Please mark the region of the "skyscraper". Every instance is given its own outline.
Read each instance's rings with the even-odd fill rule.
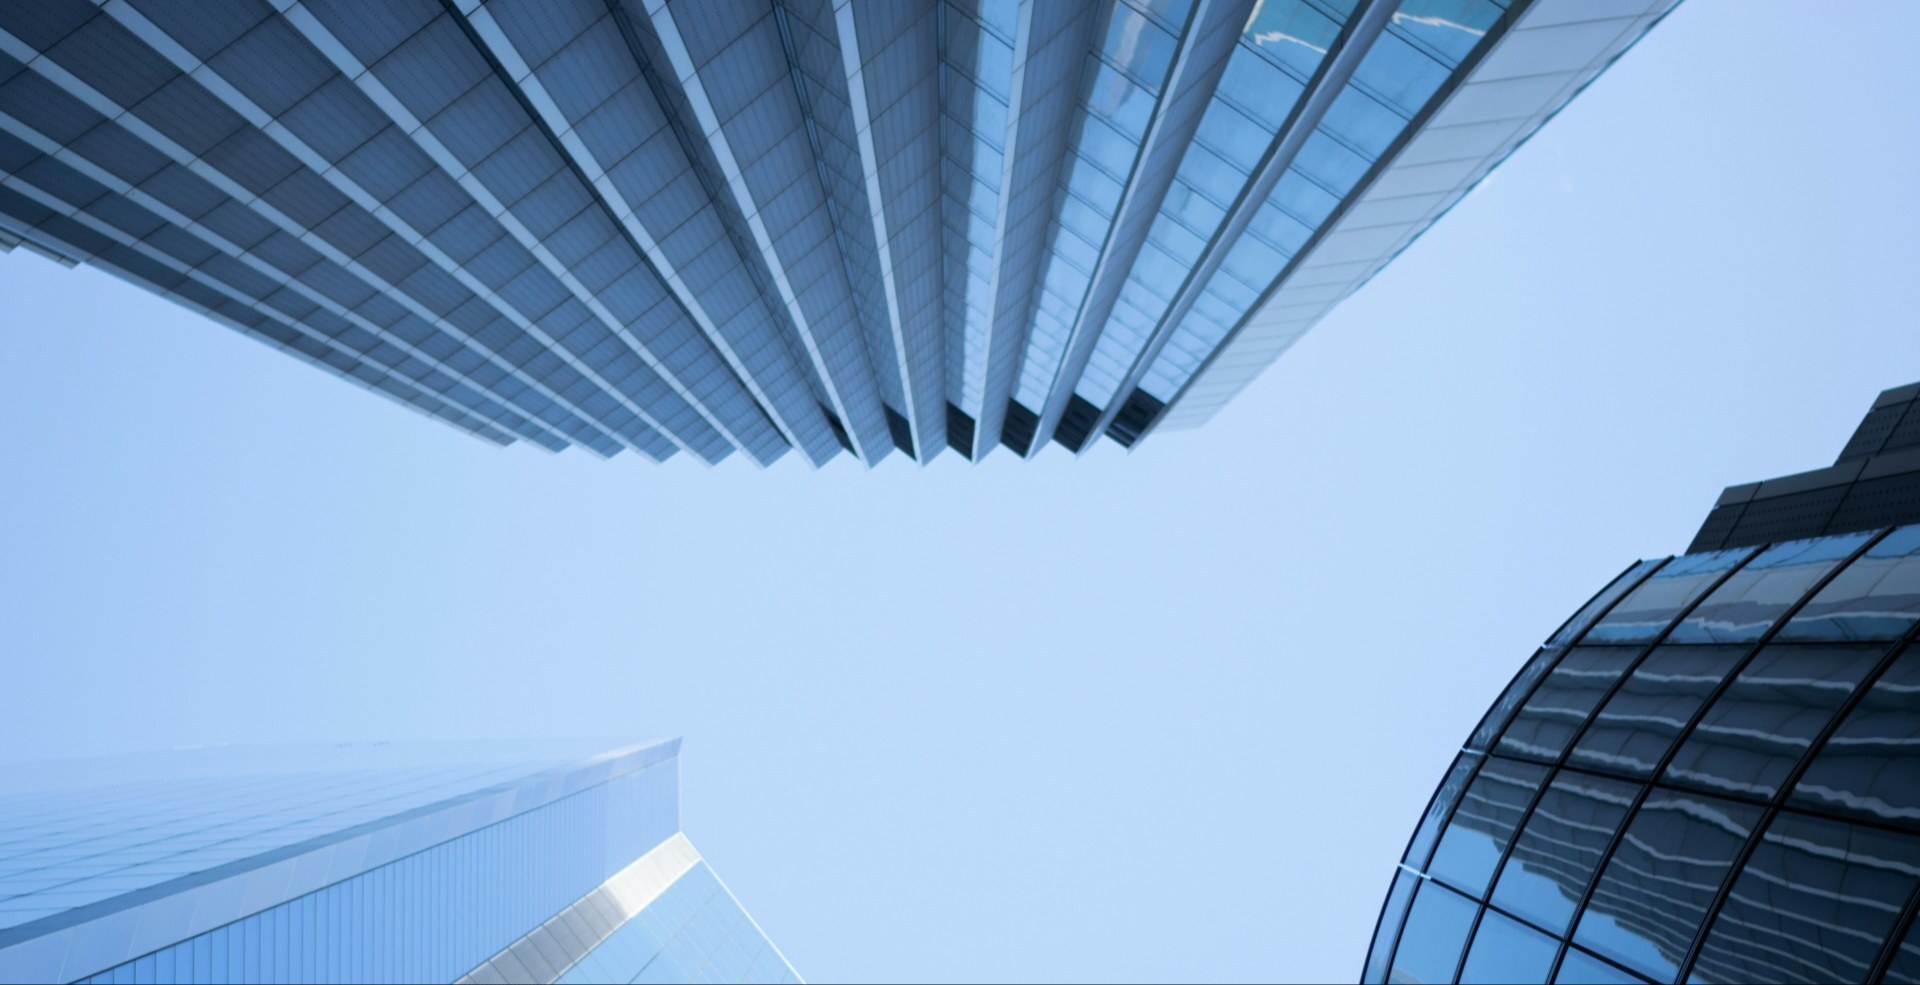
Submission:
[[[1201,424],[1331,308],[1379,270],[1654,24],[1675,0],[940,0],[381,0],[38,0],[0,5],[0,241],[113,271],[327,370],[493,442],[718,461],[737,451],[764,465],[793,449],[816,466],[846,451],[871,465],[899,449],[924,463],[949,446],[976,461],[1000,444],[1028,456],[1054,441],[1077,453],[1103,434],[1130,447],[1155,430]]]
[[[615,748],[586,743],[452,743],[199,750],[8,768],[0,782],[0,982],[558,982],[799,981],[679,830],[677,739]]]
[[[1884,392],[1833,467],[1725,490],[1685,556],[1636,562],[1589,601],[1528,660],[1465,744],[1434,797],[1394,877],[1363,972],[1364,981],[1616,982],[1920,982],[1920,645],[1920,384]]]

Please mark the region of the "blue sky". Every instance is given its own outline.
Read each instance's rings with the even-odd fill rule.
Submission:
[[[1201,431],[1161,434],[1130,455],[1107,443],[1086,455],[911,463],[703,467],[490,447],[382,401],[96,271],[63,269],[22,251],[0,257],[0,618],[8,655],[0,759],[24,759],[214,742],[590,734],[682,734],[686,830],[797,967],[815,980],[1349,980],[1356,975],[1393,862],[1453,749],[1538,640],[1630,560],[1682,550],[1722,486],[1827,465],[1879,389],[1920,380],[1920,190],[1911,166],[1920,155],[1920,6],[1859,6],[1843,26],[1824,5],[1690,0],[1452,213]]]

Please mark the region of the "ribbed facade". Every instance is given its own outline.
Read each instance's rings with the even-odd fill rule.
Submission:
[[[484,0],[34,0],[0,5],[0,242],[107,269],[370,389],[493,442],[719,461],[737,452],[764,466],[794,449],[816,466],[844,452],[872,465],[898,449],[924,463],[948,447],[975,461],[1003,443],[1025,457],[1054,442],[1078,453],[1103,434],[1131,447],[1157,428],[1200,424],[1340,300],[1367,280],[1662,16],[1673,0],[1067,0]]]
[[[481,982],[798,982],[798,977],[679,831],[677,739],[603,751],[594,743],[465,743],[201,750],[10,768],[0,779],[0,982]]]
[[[1842,488],[1820,509],[1775,510],[1764,528],[1725,517],[1726,496],[1702,535],[1735,545],[1637,563],[1601,591],[1529,659],[1462,748],[1416,831],[1393,880],[1363,973],[1365,982],[1920,982],[1920,532],[1920,498],[1878,497],[1883,509],[1835,511],[1855,494]],[[1842,457],[1843,463],[1900,458],[1893,435],[1917,388],[1884,394]],[[1826,471],[1739,487],[1735,506],[1797,496],[1833,485]]]

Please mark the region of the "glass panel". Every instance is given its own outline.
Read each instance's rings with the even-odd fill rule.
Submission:
[[[1452,981],[1477,908],[1473,902],[1434,882],[1424,882],[1420,888],[1394,956],[1393,964],[1388,976],[1389,981],[1431,983]]]
[[[1770,646],[1761,651],[1714,703],[1682,745],[1663,775],[1667,781],[1714,790],[1770,798],[1853,690],[1879,659],[1880,647]]]
[[[1858,827],[1843,822],[1783,812],[1774,819],[1732,888],[1689,976],[1689,982],[1810,981],[1863,982],[1916,883],[1920,868],[1920,839]]]
[[[1641,560],[1614,579],[1573,616],[1549,641],[1549,645],[1570,645],[1598,616],[1635,585],[1651,570],[1664,563],[1666,559]]]
[[[1813,642],[1899,639],[1920,617],[1920,525],[1896,529],[1839,574],[1783,627],[1776,640]]]
[[[1643,643],[1653,641],[1671,621],[1710,588],[1729,569],[1735,566],[1750,553],[1750,549],[1742,548],[1676,558],[1652,575],[1587,632],[1586,641],[1594,643]]]
[[[1920,985],[1920,919],[1910,924],[1882,978],[1887,985]]]
[[[1555,985],[1637,985],[1644,980],[1577,948],[1569,947],[1554,978]]]
[[[1625,782],[1564,771],[1555,777],[1529,818],[1491,898],[1496,905],[1557,933],[1565,933],[1609,843],[1630,809],[1640,787]]]
[[[1546,648],[1536,652],[1523,667],[1489,710],[1469,740],[1468,748],[1484,750],[1489,747],[1517,708],[1531,693],[1533,687],[1547,672],[1565,651],[1558,648]]]
[[[1596,716],[1593,723],[1573,749],[1569,762],[1591,768],[1647,779],[1710,695],[1748,652],[1746,647],[1660,646],[1642,662]]]
[[[1582,647],[1572,648],[1523,706],[1497,744],[1499,752],[1531,758],[1557,759],[1606,694],[1641,651],[1631,647]]]
[[[1619,847],[1606,865],[1588,908],[1581,916],[1574,939],[1582,945],[1658,981],[1672,981],[1730,865],[1761,816],[1760,808],[1657,790],[1633,817]]]
[[[1402,860],[1406,864],[1415,868],[1424,868],[1432,851],[1441,826],[1457,801],[1479,761],[1479,757],[1464,754],[1456,758],[1445,779],[1431,800],[1427,810]]]
[[[1674,629],[1667,642],[1696,643],[1756,643],[1770,627],[1835,567],[1854,553],[1873,533],[1862,533],[1795,541],[1772,546],[1726,580]]]
[[[1362,981],[1370,985],[1385,982],[1393,941],[1405,920],[1410,899],[1419,882],[1418,878],[1403,870],[1397,870],[1372,943],[1370,947]]]
[[[1558,949],[1557,940],[1500,913],[1489,911],[1482,918],[1459,979],[1463,983],[1500,983],[1545,982]]]
[[[1489,760],[1467,791],[1441,839],[1428,873],[1476,896],[1483,895],[1495,867],[1548,771],[1542,767],[1502,760]]]
[[[1920,649],[1909,649],[1880,677],[1831,738],[1824,745],[1793,792],[1792,801],[1811,807],[1920,828]]]

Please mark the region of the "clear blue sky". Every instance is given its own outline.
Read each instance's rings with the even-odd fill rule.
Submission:
[[[682,735],[687,832],[802,972],[818,980],[1353,979],[1393,863],[1452,750],[1535,643],[1629,560],[1682,550],[1722,486],[1827,465],[1879,389],[1920,380],[1919,6],[1691,0],[1372,284],[1334,314],[1203,431],[1160,434],[1140,450],[934,464],[704,467],[491,447],[418,417],[97,272],[64,269],[20,251],[0,262],[0,640],[0,759],[217,742],[627,733]]]

